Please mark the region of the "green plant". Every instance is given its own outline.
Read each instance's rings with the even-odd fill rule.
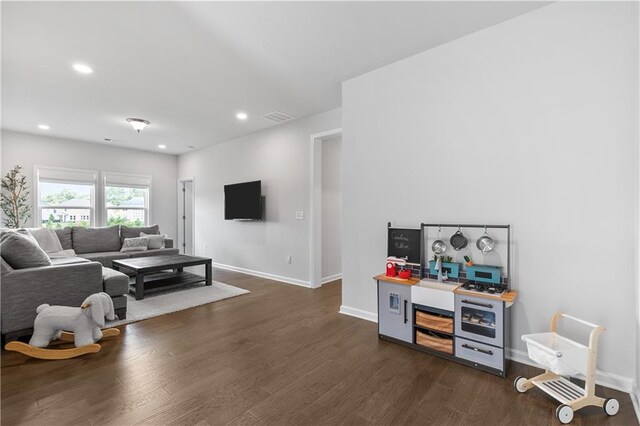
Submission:
[[[1,180],[0,210],[2,209],[4,224],[11,228],[20,228],[31,215],[31,207],[28,202],[29,194],[27,181],[25,176],[21,174],[22,166],[16,165],[13,169],[6,174]]]

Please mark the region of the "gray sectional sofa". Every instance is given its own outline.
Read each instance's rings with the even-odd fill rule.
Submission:
[[[35,267],[23,269],[12,269],[4,260],[0,287],[1,331],[3,338],[14,337],[30,333],[36,314],[36,307],[44,303],[52,305],[80,306],[86,297],[94,293],[104,291],[112,297],[116,313],[120,319],[126,318],[127,302],[126,295],[129,289],[129,277],[111,268],[113,260],[135,257],[177,254],[179,249],[173,248],[173,240],[165,238],[165,248],[136,252],[120,252],[124,238],[140,237],[140,232],[147,234],[160,234],[158,226],[133,228],[121,226],[102,228],[83,228],[79,227],[56,229],[56,233],[64,250],[74,249],[76,257],[52,258],[50,266]]]

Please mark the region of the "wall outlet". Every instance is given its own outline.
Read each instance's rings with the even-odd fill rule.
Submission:
[[[296,220],[304,220],[304,211],[297,211],[296,214]]]
[[[204,251],[207,251],[208,249],[208,244],[204,244]]]
[[[291,264],[292,262],[292,256],[287,256],[287,260],[286,258],[288,264]]]

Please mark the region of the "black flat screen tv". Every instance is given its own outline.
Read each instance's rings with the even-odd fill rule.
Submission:
[[[256,181],[226,185],[224,186],[225,204],[225,220],[231,220],[235,219],[242,220],[263,220],[262,207],[261,180]]]

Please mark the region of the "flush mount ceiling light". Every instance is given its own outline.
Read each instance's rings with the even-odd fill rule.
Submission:
[[[135,130],[139,133],[142,130],[148,125],[151,123],[147,120],[136,118],[127,118],[126,121],[130,123]]]
[[[236,118],[240,120],[246,120],[248,117],[249,116],[245,113],[243,112],[239,112],[236,114]]]
[[[37,127],[42,130],[49,130],[50,128],[50,126],[45,124],[39,124]]]
[[[93,73],[93,69],[86,65],[81,63],[76,63],[72,65],[72,66],[75,71],[81,74],[91,74]]]
[[[159,147],[157,148],[162,149],[166,149],[166,145],[162,144],[161,144],[157,146]]]

